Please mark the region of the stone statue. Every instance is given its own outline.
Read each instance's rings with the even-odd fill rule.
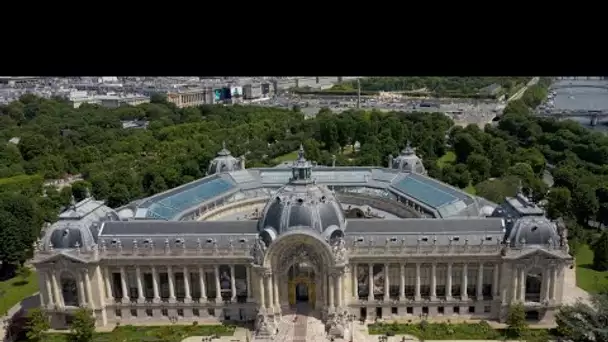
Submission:
[[[258,236],[258,237],[252,247],[251,254],[254,260],[254,263],[258,265],[262,265],[263,264],[266,248],[265,244],[261,237]]]
[[[334,243],[332,249],[336,263],[344,263],[346,260],[346,250],[345,241],[343,237],[338,237]]]

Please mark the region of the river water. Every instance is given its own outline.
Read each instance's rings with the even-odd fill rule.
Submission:
[[[608,110],[608,81],[592,80],[561,80],[554,83],[556,85],[567,85],[571,87],[565,88],[555,90],[557,94],[554,100],[555,109],[560,109],[575,110],[579,109],[584,110]],[[580,123],[584,126],[593,129],[608,132],[608,118],[602,119],[598,125],[593,127],[590,124],[590,118],[579,117],[571,119]],[[596,85],[607,86],[607,88],[587,88],[577,87],[577,85]]]

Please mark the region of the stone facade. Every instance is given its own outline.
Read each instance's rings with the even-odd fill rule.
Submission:
[[[503,321],[511,303],[523,303],[530,317],[542,322],[552,322],[555,310],[562,303],[565,269],[573,264],[567,248],[567,233],[542,215],[533,204],[521,197],[510,199],[494,217],[376,219],[346,219],[333,192],[312,180],[311,166],[300,153],[289,182],[270,197],[255,219],[232,221],[198,221],[124,220],[107,213],[86,227],[75,231],[74,221],[49,229],[37,247],[34,263],[40,274],[40,295],[43,308],[50,315],[53,328],[62,328],[70,323],[71,315],[79,306],[93,309],[97,324],[187,321],[255,321],[259,336],[274,336],[280,316],[292,311],[296,304],[304,304],[321,315],[331,336],[345,336],[349,320],[397,320],[412,317],[459,317]],[[90,200],[75,205],[63,219],[76,219],[81,222],[104,207]],[[76,214],[89,205],[88,213]]]

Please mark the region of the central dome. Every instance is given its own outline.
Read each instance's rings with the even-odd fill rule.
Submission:
[[[260,231],[266,231],[271,235],[280,234],[297,229],[311,229],[329,238],[335,232],[341,233],[345,226],[346,221],[340,205],[332,192],[325,186],[317,185],[311,175],[312,164],[304,158],[304,152],[301,145],[298,159],[293,163],[292,172],[292,177],[287,185],[278,190],[274,198],[266,204],[258,226]]]

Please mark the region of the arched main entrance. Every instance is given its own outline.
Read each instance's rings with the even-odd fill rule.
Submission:
[[[270,244],[268,251],[264,260],[264,266],[271,269],[276,278],[279,300],[282,305],[299,306],[306,305],[310,309],[321,308],[326,299],[323,294],[325,290],[325,276],[334,264],[334,259],[329,244],[316,234],[303,229],[290,232],[284,234]]]
[[[288,299],[291,306],[307,303],[310,308],[314,310],[316,303],[316,274],[313,268],[308,264],[304,262],[300,263],[296,263],[290,267],[287,274],[288,280]]]

